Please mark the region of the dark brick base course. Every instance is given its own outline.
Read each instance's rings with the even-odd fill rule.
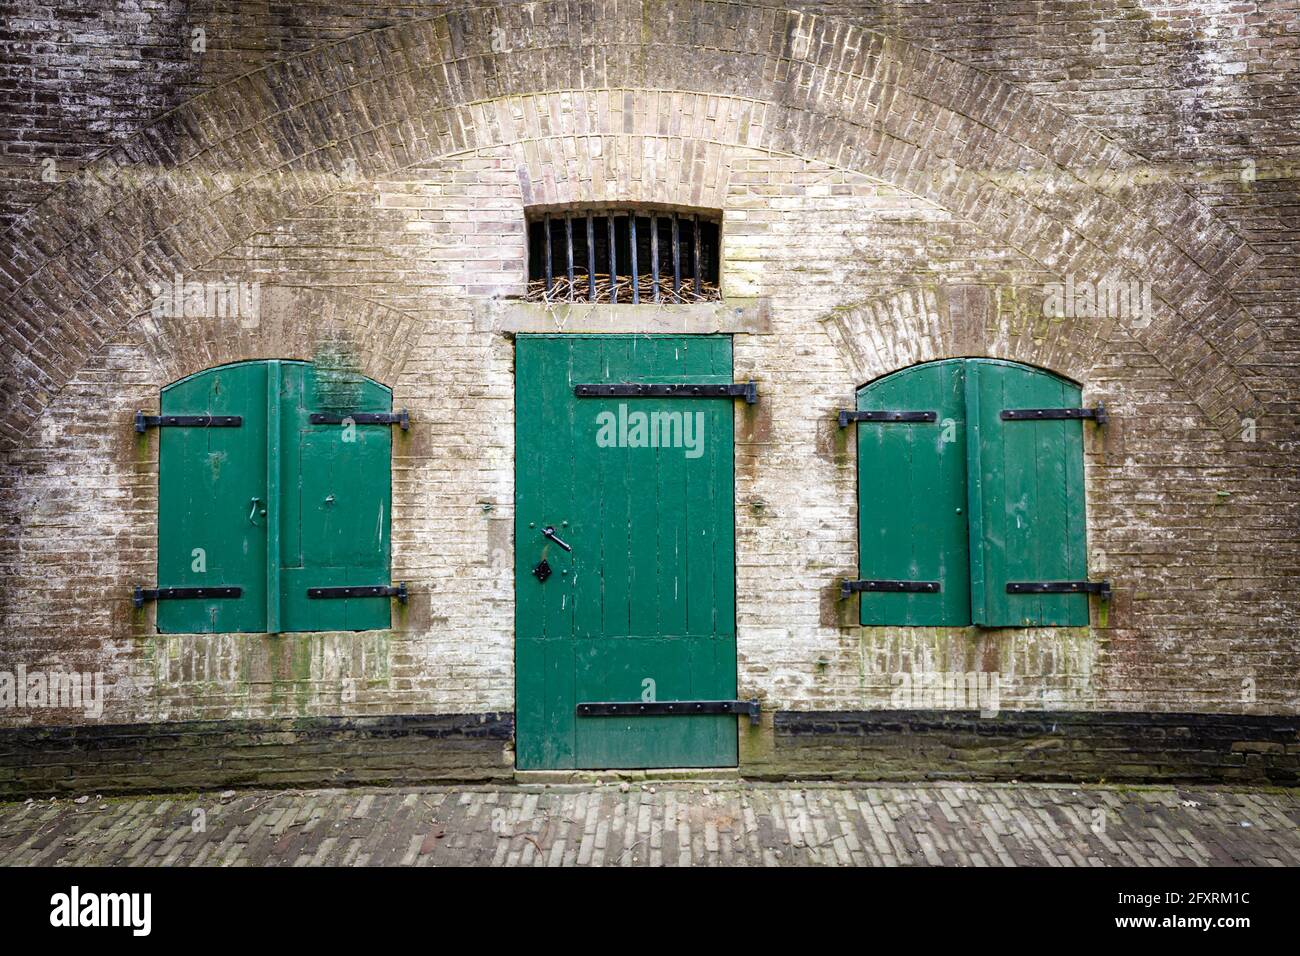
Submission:
[[[304,718],[254,721],[204,721],[54,728],[28,728],[0,731],[0,799],[28,796],[256,787],[332,786],[406,784],[446,781],[487,781],[513,778],[513,715],[506,712],[460,715]]]
[[[1058,711],[1006,712],[984,719],[975,712],[937,711],[785,712],[774,714],[771,756],[744,766],[746,777],[866,777],[879,780],[1012,780],[1096,782],[1228,782],[1293,786],[1300,783],[1300,717],[1133,712],[1107,713]]]
[[[741,722],[742,735],[750,737],[740,769],[750,779],[942,780],[1166,783],[1205,782],[1300,786],[1300,717],[1160,713],[1004,712],[986,719],[973,712],[938,711],[780,712],[760,730]],[[340,786],[512,780],[514,715],[500,712],[482,714],[189,722],[0,730],[0,800],[31,796],[260,787]]]

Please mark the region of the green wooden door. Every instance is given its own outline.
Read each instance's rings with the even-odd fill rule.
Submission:
[[[577,717],[577,703],[734,699],[736,694],[734,573],[733,405],[730,399],[575,398],[575,384],[617,382],[724,383],[732,378],[731,340],[724,336],[519,336],[516,357],[516,609],[517,758],[520,769],[730,766],[737,762],[736,716]],[[541,534],[549,525],[572,550],[567,552]],[[553,573],[543,582],[532,572],[544,559]]]

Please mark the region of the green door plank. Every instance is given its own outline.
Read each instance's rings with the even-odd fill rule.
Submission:
[[[519,336],[516,351],[517,757],[521,769],[735,765],[736,717],[575,718],[578,701],[730,699],[735,697],[733,410],[731,400],[575,399],[572,386],[581,382],[728,382],[732,375],[729,337],[665,336]],[[542,538],[539,529],[552,524],[574,551],[567,553]],[[544,557],[553,575],[541,584],[531,572]]]
[[[863,592],[860,597],[860,620],[863,625],[906,625],[959,626],[971,623],[970,612],[966,483],[966,421],[962,359],[924,364],[889,375],[859,390],[858,410],[936,411],[936,422],[858,422],[860,575],[864,579],[939,581],[939,593],[899,592]]]
[[[312,365],[299,362],[276,363],[279,370],[279,414],[281,495],[278,520],[281,629],[286,631],[367,630],[390,627],[390,598],[308,599],[309,587],[390,585],[391,535],[391,426],[374,424],[310,424],[313,411],[345,415],[351,412],[392,412],[391,391],[384,386],[359,376],[331,377]]]
[[[263,632],[266,626],[267,469],[267,439],[265,419],[267,384],[266,368],[258,363],[242,363],[206,370],[163,388],[160,407],[163,415],[241,415],[244,421],[239,428],[160,428],[159,476],[158,579],[160,587],[239,586],[242,590],[241,598],[164,600],[157,604],[157,627],[162,633]]]
[[[266,430],[269,438],[267,452],[267,599],[266,632],[279,633],[282,628],[283,599],[281,573],[282,568],[281,515],[282,508],[284,443],[282,439],[282,397],[284,371],[280,360],[265,361],[267,379]]]
[[[1088,624],[1088,596],[1081,594],[1006,594],[1006,583],[1013,581],[1078,581],[1086,579],[1086,525],[1083,480],[1083,425],[1080,420],[1002,421],[999,414],[1007,408],[1076,407],[1082,402],[1080,388],[1049,373],[1017,364],[992,360],[972,360],[967,363],[967,400],[970,423],[968,453],[971,481],[972,543],[971,584],[973,622],[983,626],[1080,626]]]

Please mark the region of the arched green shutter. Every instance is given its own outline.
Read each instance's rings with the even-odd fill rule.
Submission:
[[[938,582],[938,592],[863,590],[860,596],[860,622],[865,625],[959,625],[970,624],[968,545],[966,515],[966,443],[962,361],[954,360],[927,364],[896,373],[858,390],[858,411],[935,412],[934,421],[857,421],[859,476],[859,546],[861,585],[871,587],[873,582]]]
[[[162,427],[159,443],[159,588],[239,587],[239,597],[172,597],[158,602],[157,627],[163,633],[316,631],[382,629],[390,626],[389,596],[309,597],[309,589],[390,587],[391,424],[352,422],[348,416],[391,412],[391,391],[382,385],[350,373],[324,372],[307,363],[272,360],[238,363],[201,372],[162,390],[162,416],[240,415],[240,427]],[[331,423],[311,423],[312,413],[325,413]]]
[[[311,365],[286,365],[281,385],[281,428],[283,455],[281,559],[282,629],[292,631],[385,629],[391,625],[389,597],[308,598],[310,588],[364,587],[390,584],[391,425],[348,423],[351,414],[392,412],[391,391],[369,379],[323,371]],[[345,420],[339,423],[311,424],[311,414],[320,412]]]
[[[966,371],[966,388],[971,554],[971,602],[973,623],[984,626],[1070,626],[1090,623],[1087,594],[1007,593],[1009,582],[1079,582],[1087,580],[1083,459],[1083,422],[1077,419],[1003,420],[1004,409],[1051,409],[1079,407],[1081,400],[1080,388],[1046,372],[1011,363],[989,360],[968,360]]]
[[[157,607],[157,628],[163,633],[262,632],[266,630],[267,530],[267,370],[263,363],[243,363],[206,370],[163,388],[161,396],[162,416],[237,415],[243,419],[239,427],[164,427],[159,430],[158,580],[160,588],[240,587],[239,598],[161,600]]]

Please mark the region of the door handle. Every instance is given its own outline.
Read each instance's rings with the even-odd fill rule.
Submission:
[[[572,552],[572,547],[558,537],[553,526],[548,526],[542,529],[541,534],[545,537],[554,542],[566,552]]]
[[[253,497],[251,500],[251,509],[248,518],[249,522],[255,526],[259,523],[255,520],[255,515],[259,513],[259,506],[261,503],[261,499],[257,497]],[[265,515],[265,509],[261,509],[260,513]]]

